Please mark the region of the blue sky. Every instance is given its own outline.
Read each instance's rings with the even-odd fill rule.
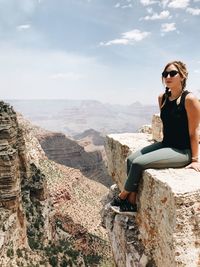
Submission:
[[[0,93],[0,99],[33,99],[37,98],[64,99],[95,99],[105,103],[131,104],[136,101],[146,104],[156,104],[158,94],[164,90],[161,80],[161,72],[166,63],[172,60],[183,60],[187,65],[189,70],[188,89],[200,98],[200,33],[199,29],[200,21],[200,0],[64,0],[0,0],[0,82],[1,86]]]

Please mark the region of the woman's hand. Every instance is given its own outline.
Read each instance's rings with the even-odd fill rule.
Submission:
[[[199,172],[200,172],[200,162],[192,162],[184,168],[188,169],[190,168],[195,170]]]

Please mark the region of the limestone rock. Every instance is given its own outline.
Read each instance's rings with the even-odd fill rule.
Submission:
[[[152,142],[153,142],[152,138],[150,134],[142,133],[127,133],[123,134],[111,134],[106,137],[105,146],[107,157],[108,172],[115,182],[119,186],[120,190],[122,190],[126,176],[126,168],[125,161],[127,157],[131,152],[132,151],[136,150],[140,147],[146,146]]]
[[[152,136],[153,140],[157,141],[159,141],[157,142],[162,141],[163,136],[162,129],[162,122],[159,114],[154,114],[152,120]]]
[[[111,242],[112,250],[114,256],[114,260],[117,267],[138,267],[138,266],[142,267],[146,267],[149,262],[149,258],[145,254],[145,250],[144,246],[141,241],[140,238],[138,227],[134,216],[125,216],[118,214],[117,215],[111,210],[109,202],[115,196],[119,193],[118,187],[114,184],[110,189],[109,194],[101,201],[104,203],[104,207],[101,212],[103,226],[104,225],[108,231],[108,235]],[[150,266],[153,267],[153,265]]]
[[[138,234],[130,240],[134,242],[139,239],[144,248],[144,254],[152,264],[147,266],[166,267],[195,267],[200,266],[200,226],[200,174],[194,170],[181,168],[177,169],[168,168],[159,170],[151,169],[145,170],[139,189],[138,200],[138,207],[139,209],[134,221],[130,222],[134,229],[137,228]],[[148,143],[150,139],[148,135],[143,134],[135,134],[108,135],[106,143],[106,149],[108,157],[108,161],[109,171],[121,190],[125,180],[125,158],[132,152]],[[125,262],[127,258],[127,254],[130,250],[125,244],[123,231],[128,228],[130,220],[125,223],[126,216],[123,218],[118,215],[112,215],[112,222],[109,223],[111,216],[107,216],[107,227],[110,239],[113,246],[113,254],[118,267],[133,266],[143,266],[141,265],[136,265]],[[138,254],[142,256],[133,246],[132,250],[133,263],[138,258]],[[130,236],[132,234],[127,234],[126,239]]]
[[[25,145],[23,137],[18,125],[16,114],[10,106],[2,101],[0,101],[0,219],[1,223],[0,232],[0,246],[1,250],[0,265],[5,267],[9,259],[6,256],[6,252],[8,248],[12,243],[12,250],[14,250],[18,247],[27,246],[26,225],[26,221],[24,211],[22,206],[21,191],[21,179],[27,175],[28,171],[26,160],[26,156],[24,153],[24,149]]]
[[[143,125],[139,130],[138,132],[143,133],[145,133],[152,134],[152,126],[150,125]]]
[[[27,138],[31,137],[27,129],[20,124],[17,115],[10,105],[2,101],[0,103],[0,222],[0,266],[16,266],[16,252],[23,249],[30,251],[30,239],[28,238],[29,226],[29,222],[30,218],[33,218],[32,223],[39,215],[41,220],[41,214],[44,213],[44,218],[45,225],[40,232],[38,227],[37,231],[38,235],[42,233],[44,239],[40,239],[42,245],[45,239],[50,239],[49,231],[46,227],[49,220],[49,211],[44,212],[43,208],[40,209],[40,214],[36,212],[35,217],[29,211],[34,208],[33,196],[37,202],[37,206],[42,200],[44,207],[44,204],[47,199],[47,188],[45,182],[45,177],[41,176],[43,178],[38,180],[39,176],[34,175],[38,170],[36,166],[34,171],[30,163],[35,157],[36,154],[27,147]],[[30,204],[29,209],[25,209],[28,202]],[[39,144],[38,141],[34,140],[35,144]],[[37,153],[41,158],[42,153]],[[28,142],[29,145],[32,142]]]

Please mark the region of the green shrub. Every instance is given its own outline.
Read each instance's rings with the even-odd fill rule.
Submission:
[[[69,249],[65,250],[65,253],[73,260],[71,261],[76,261],[77,257],[78,257],[79,253],[78,251],[71,249],[73,248],[67,248]]]
[[[58,258],[56,256],[52,256],[49,260],[49,263],[52,265],[50,266],[57,267],[58,265]]]
[[[39,243],[33,238],[29,237],[28,240],[28,241],[30,248],[34,250],[34,249],[38,249],[39,247]]]
[[[70,260],[64,259],[63,259],[60,264],[60,267],[69,267],[73,266],[73,264],[71,260],[69,259]]]
[[[18,248],[16,252],[18,257],[18,258],[23,257],[22,251]]]
[[[9,248],[7,251],[7,257],[12,258],[14,256],[14,252],[13,248]]]
[[[95,254],[91,255],[84,256],[84,260],[86,264],[86,266],[90,265],[88,266],[94,266],[95,263],[95,265],[99,264],[102,258],[100,255]]]

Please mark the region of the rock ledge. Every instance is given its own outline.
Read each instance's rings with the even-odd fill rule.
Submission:
[[[139,210],[135,218],[132,218],[121,215],[116,215],[111,212],[107,205],[104,211],[104,219],[111,241],[113,245],[113,254],[118,267],[130,266],[134,267],[138,266],[175,267],[196,267],[200,266],[200,174],[194,170],[181,168],[177,169],[170,168],[161,170],[149,169],[145,171],[140,185],[138,197],[138,204]],[[143,133],[127,134],[114,134],[107,136],[105,147],[108,159],[108,166],[109,172],[121,191],[126,177],[125,162],[126,157],[137,149],[153,142],[151,135]],[[136,240],[140,240],[140,245],[135,248],[134,244]],[[130,229],[130,219],[132,222],[132,227],[134,234]],[[129,229],[128,233],[125,229]]]

